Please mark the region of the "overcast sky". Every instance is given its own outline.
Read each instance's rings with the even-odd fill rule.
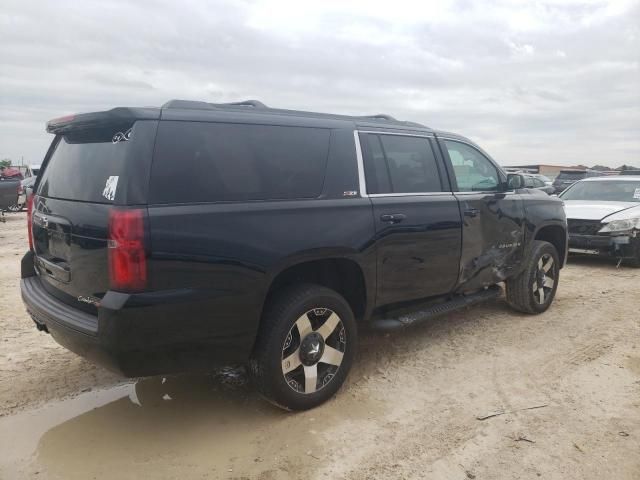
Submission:
[[[372,1],[316,1],[311,7],[301,0],[285,1],[90,1],[3,0],[0,9],[0,156],[39,164],[52,137],[43,131],[46,120],[69,113],[102,110],[117,106],[157,106],[174,97],[219,102],[253,98],[275,107],[361,115],[381,112],[463,134],[478,142],[502,164],[534,163],[640,165],[640,1],[565,0],[537,1]]]

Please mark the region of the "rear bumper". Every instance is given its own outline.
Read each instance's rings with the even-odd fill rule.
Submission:
[[[613,257],[616,258],[636,258],[640,252],[640,237],[632,235],[619,235],[615,236],[607,235],[581,235],[569,234],[569,253],[579,253]]]
[[[98,315],[92,315],[59,301],[47,292],[38,276],[29,276],[21,279],[21,295],[28,312],[40,330],[47,330],[59,344],[94,363],[98,364],[127,377],[134,377],[182,372],[209,371],[216,365],[245,362],[249,356],[255,339],[255,333],[252,329],[231,331],[216,327],[215,318],[208,317],[191,302],[188,294],[176,296],[175,292],[155,292],[151,294],[127,294],[116,292],[109,292],[104,296],[98,309]]]

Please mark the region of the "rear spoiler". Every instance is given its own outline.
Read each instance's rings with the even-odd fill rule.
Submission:
[[[46,125],[46,130],[48,133],[59,134],[75,129],[89,128],[103,124],[118,122],[132,122],[138,120],[159,120],[161,110],[157,108],[137,108],[119,107],[107,111],[99,112],[75,114],[61,117],[48,121]]]

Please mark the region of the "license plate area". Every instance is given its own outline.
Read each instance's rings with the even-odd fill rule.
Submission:
[[[47,276],[61,282],[68,283],[71,279],[71,223],[64,218],[52,215],[45,215],[39,212],[33,216],[33,228],[34,242],[36,257],[35,263],[38,271],[41,275]]]
[[[70,269],[67,264],[61,263],[57,263],[50,261],[37,257],[36,260],[36,264],[41,275],[46,275],[64,283],[69,283],[71,279],[71,274]]]

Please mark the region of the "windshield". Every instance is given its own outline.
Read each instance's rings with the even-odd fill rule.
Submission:
[[[563,200],[584,200],[607,201],[630,202],[640,202],[640,181],[588,181],[580,182],[575,184],[560,195]]]

